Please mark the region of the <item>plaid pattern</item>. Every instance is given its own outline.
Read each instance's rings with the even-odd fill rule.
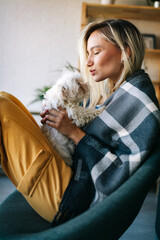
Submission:
[[[102,200],[124,182],[139,166],[145,159],[146,156],[153,146],[159,135],[160,127],[160,113],[158,103],[153,86],[147,74],[142,70],[140,70],[127,79],[112,95],[105,103],[106,107],[102,114],[86,127],[85,131],[87,134],[80,142],[77,147],[83,161],[85,161],[89,168],[90,173],[95,186],[96,192],[93,204],[94,204]]]

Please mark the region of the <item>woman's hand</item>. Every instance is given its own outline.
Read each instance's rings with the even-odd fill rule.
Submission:
[[[67,113],[65,109],[59,108],[59,111],[58,111],[54,109],[49,110],[40,114],[42,118],[41,123],[43,124],[45,123],[52,127],[56,129],[62,134],[67,136],[75,142],[75,144],[79,144],[77,143],[85,136],[85,132],[84,132],[79,128],[71,121],[73,120],[69,118]]]

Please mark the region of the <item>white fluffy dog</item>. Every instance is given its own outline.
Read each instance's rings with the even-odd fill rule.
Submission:
[[[69,118],[73,119],[73,123],[75,123],[78,127],[82,127],[91,121],[102,112],[103,108],[97,109],[93,107],[86,108],[82,107],[79,103],[85,99],[89,98],[90,89],[89,85],[83,81],[80,72],[74,72],[66,71],[53,87],[46,92],[44,96],[44,102],[43,111],[49,110],[49,109],[53,108],[58,110],[58,106],[59,107],[65,108],[68,114]],[[55,150],[60,154],[62,158],[68,165],[72,165],[72,156],[74,152],[75,145],[73,141],[60,133],[55,129],[51,127],[46,124],[44,124],[41,128],[43,132],[51,143]]]

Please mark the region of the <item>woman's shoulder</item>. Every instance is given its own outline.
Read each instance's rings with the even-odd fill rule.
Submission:
[[[127,82],[133,85],[139,84],[143,82],[146,82],[151,83],[151,80],[149,75],[142,69],[139,70],[131,74],[126,80],[126,82]]]
[[[150,100],[154,102],[157,106],[157,107],[159,106],[158,99],[157,101],[155,90],[152,82],[149,75],[142,69],[134,73],[129,77],[126,80],[126,85],[128,85],[128,90],[130,85],[130,89],[135,89],[135,92],[138,92],[144,94],[144,98],[146,96],[150,98]]]

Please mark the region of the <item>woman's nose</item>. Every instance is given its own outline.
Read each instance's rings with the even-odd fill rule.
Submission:
[[[86,65],[87,67],[91,67],[93,65],[93,61],[90,56],[89,58],[88,56],[87,62],[86,60]]]

